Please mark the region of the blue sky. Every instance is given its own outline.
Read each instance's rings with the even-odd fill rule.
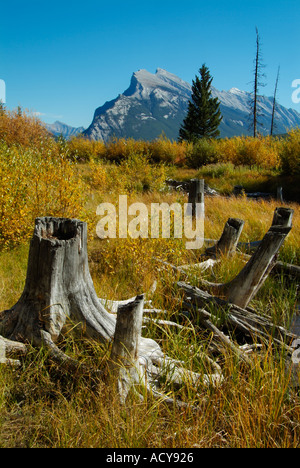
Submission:
[[[50,123],[59,120],[74,126],[88,126],[97,107],[114,98],[129,86],[132,73],[140,69],[145,69],[154,74],[157,68],[163,68],[191,83],[203,63],[209,67],[215,88],[227,90],[234,87],[250,92],[253,76],[253,62],[255,55],[255,26],[260,32],[266,85],[260,92],[272,96],[279,64],[281,68],[277,99],[283,105],[300,111],[300,105],[292,102],[292,81],[300,78],[299,44],[300,30],[300,0],[205,1],[199,0],[153,0],[147,1],[125,0],[45,1],[37,0],[9,0],[1,3],[0,52],[0,78],[6,82],[6,104],[9,109],[20,107],[40,114],[43,121]]]

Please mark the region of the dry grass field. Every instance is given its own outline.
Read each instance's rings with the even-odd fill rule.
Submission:
[[[119,194],[126,194],[130,203],[185,203],[188,197],[184,192],[170,191],[164,180],[169,177],[176,179],[202,178],[222,196],[205,198],[205,238],[219,239],[228,217],[242,218],[245,222],[240,240],[244,242],[260,240],[269,229],[277,201],[250,200],[245,196],[237,197],[229,196],[236,184],[242,185],[249,191],[276,187],[280,182],[292,195],[289,176],[296,185],[300,165],[299,132],[294,131],[286,141],[239,139],[214,143],[210,164],[195,168],[196,149],[184,144],[172,143],[163,139],[156,142],[115,141],[108,145],[76,139],[69,142],[51,140],[29,119],[14,114],[0,117],[0,172],[1,176],[0,253],[0,312],[9,308],[20,298],[26,276],[28,246],[36,216],[56,216],[80,218],[88,223],[89,236],[88,245],[90,271],[99,297],[110,299],[125,299],[149,290],[153,282],[157,280],[157,287],[152,299],[152,306],[168,311],[167,319],[176,316],[178,292],[174,286],[180,275],[161,267],[156,258],[178,265],[198,262],[204,250],[186,250],[183,239],[100,239],[96,237],[97,207],[103,201],[117,204]],[[121,406],[112,388],[93,374],[69,373],[51,360],[46,350],[30,347],[19,368],[0,365],[0,447],[53,448],[266,448],[299,448],[300,432],[300,402],[298,390],[290,385],[290,376],[286,369],[284,355],[273,351],[271,344],[251,355],[252,365],[246,368],[231,352],[225,353],[221,363],[224,379],[220,385],[188,384],[177,389],[165,382],[164,393],[194,405],[197,409],[171,407],[145,393],[143,403],[131,394],[126,406]],[[202,375],[208,369],[202,354],[208,345],[207,337],[190,321],[189,326],[180,330],[153,323],[146,324],[142,334],[157,340],[166,354],[185,363],[189,369]],[[251,304],[258,314],[271,316],[275,323],[289,327],[296,310],[298,298],[298,281],[270,275]],[[75,332],[73,324],[69,323],[60,342],[65,352],[94,369],[103,368],[109,356],[110,344],[100,344]],[[200,274],[192,270],[188,278],[192,285],[201,286],[202,281],[226,282],[233,278],[244,265],[242,258],[237,255],[231,258],[223,258],[219,265]],[[295,201],[283,204],[294,209],[293,227],[280,251],[279,260],[300,265],[300,207]],[[28,139],[28,131],[32,128],[32,140]],[[12,136],[12,128],[20,128]]]

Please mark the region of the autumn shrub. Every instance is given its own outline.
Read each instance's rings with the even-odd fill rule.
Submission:
[[[52,149],[49,144],[44,148],[23,147],[14,145],[10,146],[3,142],[0,145],[0,174],[1,182],[0,201],[0,247],[4,247],[27,239],[31,236],[35,218],[41,216],[80,217],[84,205],[85,187],[74,164],[70,161],[66,149],[60,148],[54,141]]]
[[[8,111],[2,107],[0,110],[0,141],[4,141],[9,145],[36,146],[40,144],[49,138],[49,135],[45,127],[38,118],[23,111],[19,108],[13,111]]]
[[[191,143],[184,141],[180,142],[172,141],[163,136],[149,143],[149,153],[151,160],[156,163],[162,162],[170,164],[181,164],[185,161],[188,148],[191,148]]]
[[[106,147],[103,141],[96,141],[81,137],[74,137],[68,142],[68,146],[69,154],[72,160],[79,162],[85,162],[90,161],[91,158],[104,158],[106,154]]]
[[[219,162],[228,162],[232,163],[236,166],[248,166],[252,167],[255,166],[267,169],[277,169],[280,165],[280,142],[276,139],[269,137],[259,137],[255,138],[251,137],[234,137],[236,138],[224,139],[216,142],[218,157]]]
[[[282,148],[280,156],[281,156],[281,163],[283,172],[288,175],[300,175],[300,127],[295,129],[291,130],[288,134],[286,139],[282,141]]]
[[[217,144],[218,158],[220,163],[229,163],[234,164],[237,159],[237,154],[239,154],[243,146],[243,137],[236,137],[232,138],[226,138],[218,140],[216,144]]]
[[[106,147],[105,158],[110,161],[118,163],[128,158],[132,154],[136,153],[137,154],[141,154],[145,155],[148,154],[148,142],[141,140],[135,140],[132,138],[125,139],[124,137],[119,139],[115,138],[110,141],[106,143]]]
[[[216,146],[213,140],[203,138],[196,141],[188,147],[186,154],[186,163],[189,167],[196,168],[209,164],[218,163],[218,156]]]
[[[126,159],[122,160],[119,164],[109,164],[102,161],[93,159],[89,165],[91,170],[90,177],[90,181],[93,187],[99,191],[108,193],[111,192],[122,194],[126,194],[147,191],[161,191],[166,188],[165,183],[167,176],[167,168],[162,164],[151,164],[148,156],[141,153],[132,152],[128,154]]]

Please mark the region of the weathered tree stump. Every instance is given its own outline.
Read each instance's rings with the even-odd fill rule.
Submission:
[[[68,316],[83,322],[89,334],[110,338],[114,332],[114,321],[101,305],[95,292],[88,268],[87,246],[87,225],[79,220],[54,218],[37,218],[33,236],[30,247],[26,280],[24,291],[18,302],[10,310],[2,312],[0,322],[1,333],[12,340],[25,341],[29,340],[36,344],[40,344],[41,338],[41,330],[48,332],[54,342],[57,338]]]
[[[273,219],[272,222],[272,226],[292,227],[292,219],[294,211],[293,209],[284,207],[277,207],[274,211]]]
[[[202,204],[203,207],[204,203],[204,179],[191,179],[190,183],[188,199],[188,203],[191,211],[187,214],[191,214],[193,217],[197,216],[197,204]]]
[[[206,256],[210,256],[215,257],[221,255],[231,256],[235,253],[238,242],[244,225],[244,221],[240,219],[234,218],[229,218],[225,224],[222,235],[218,241],[214,246],[207,248],[204,254]]]
[[[47,344],[48,347],[57,340],[67,319],[71,318],[73,322],[81,324],[84,331],[88,336],[103,342],[113,338],[115,330],[116,318],[106,310],[97,296],[89,270],[87,248],[87,224],[75,219],[55,218],[36,218],[34,233],[30,245],[26,281],[24,290],[18,302],[9,310],[0,313],[0,334],[12,340],[24,342],[30,341],[35,345]],[[141,344],[141,352],[162,355],[159,345],[154,340],[143,338]]]
[[[245,266],[237,276],[231,281],[225,284],[219,284],[215,285],[211,284],[214,294],[218,295],[224,298],[229,302],[237,305],[245,309],[253,297],[254,297],[265,281],[274,266],[276,262],[278,252],[284,241],[291,229],[293,210],[286,208],[277,208],[274,213],[272,225]]]
[[[0,362],[7,363],[6,351],[13,348],[24,350],[24,343],[29,342],[38,347],[46,345],[52,358],[70,370],[77,370],[80,366],[78,362],[59,349],[56,342],[68,318],[74,323],[81,326],[85,335],[101,342],[113,342],[110,368],[116,375],[121,403],[124,402],[132,383],[137,382],[141,375],[142,384],[155,395],[173,406],[174,400],[166,397],[157,391],[153,383],[159,373],[169,374],[171,380],[175,380],[174,367],[177,369],[176,382],[183,381],[186,377],[198,379],[198,375],[180,367],[178,362],[164,355],[159,345],[154,340],[140,336],[144,301],[143,296],[138,296],[133,300],[122,301],[117,315],[108,312],[103,305],[103,299],[98,299],[89,270],[87,248],[87,224],[78,220],[48,217],[36,219],[34,232],[30,245],[27,274],[24,290],[18,302],[10,309],[0,313]],[[102,371],[95,371],[97,375],[103,375]],[[175,403],[181,405],[180,401]]]
[[[229,302],[237,305],[243,308],[247,307],[252,298],[254,297],[265,281],[274,265],[276,260],[275,258],[279,250],[291,228],[287,228],[279,226],[273,226],[265,235],[261,243],[249,261],[238,275],[230,282],[224,286],[224,290],[226,290],[226,297]]]
[[[143,315],[144,295],[137,296],[135,300],[127,304],[120,305],[117,312],[117,318],[114,339],[111,352],[109,364],[109,369],[112,379],[116,382],[117,390],[121,403],[125,403],[130,388],[141,380],[140,376],[139,359],[139,347],[141,335]]]

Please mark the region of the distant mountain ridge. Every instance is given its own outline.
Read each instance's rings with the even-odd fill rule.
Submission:
[[[78,128],[70,126],[66,124],[59,121],[56,121],[52,124],[45,124],[47,130],[55,136],[57,137],[61,135],[65,138],[68,139],[72,137],[72,136],[76,136],[81,133],[85,130],[84,127],[78,127]]]
[[[158,68],[154,75],[144,69],[133,73],[129,88],[117,97],[96,109],[91,125],[82,134],[93,140],[107,141],[114,137],[152,140],[164,133],[167,138],[177,140],[180,127],[186,114],[191,94],[191,85],[168,71]],[[250,93],[232,87],[229,91],[220,91],[212,87],[212,95],[220,100],[220,107],[223,117],[220,127],[221,137],[228,137],[253,134],[250,129],[249,111]],[[276,123],[275,133],[282,134],[293,127],[300,126],[300,114],[296,111],[277,104]],[[269,134],[270,130],[273,101],[273,97],[260,96],[260,106],[264,114],[260,119],[263,125],[259,131],[264,134]]]

